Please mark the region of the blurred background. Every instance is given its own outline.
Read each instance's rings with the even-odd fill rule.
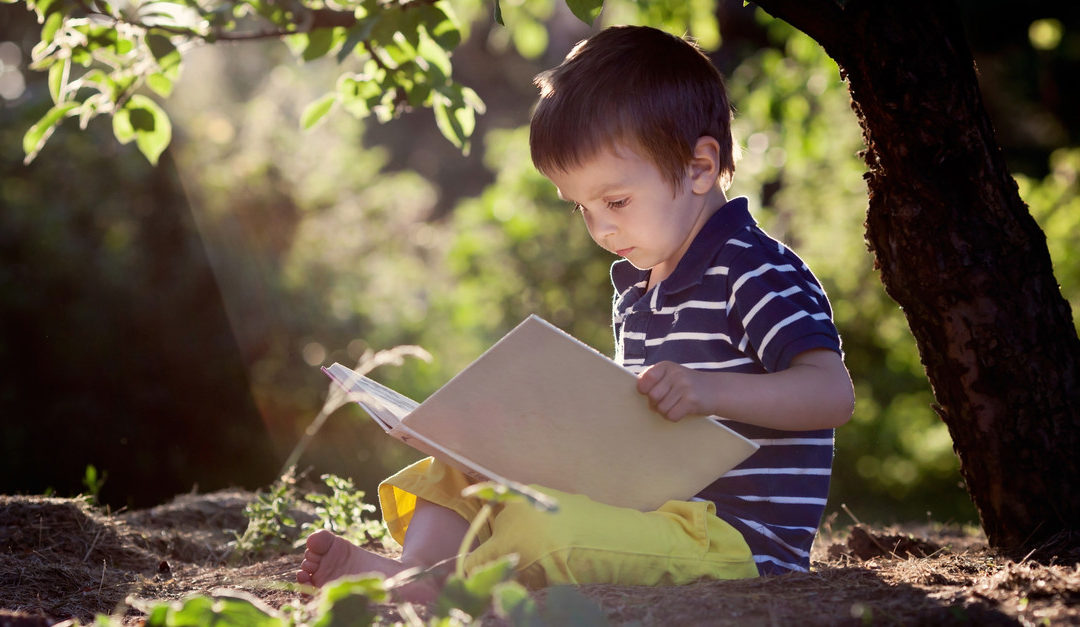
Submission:
[[[39,26],[21,4],[0,7],[0,493],[70,495],[79,493],[88,464],[107,476],[99,498],[114,507],[155,505],[181,492],[268,485],[318,412],[329,386],[318,366],[338,361],[352,365],[366,351],[416,343],[435,357],[377,369],[374,377],[416,399],[423,399],[529,313],[537,313],[610,355],[608,255],[590,242],[582,224],[528,161],[527,126],[535,73],[558,63],[573,43],[590,33],[558,0],[502,1],[506,27],[493,24],[490,6],[477,0],[453,0],[468,37],[454,55],[455,77],[478,92],[487,104],[467,157],[439,135],[430,110],[416,110],[382,126],[337,112],[306,133],[298,128],[301,109],[331,88],[340,69],[330,60],[298,65],[281,42],[205,47],[188,55],[181,83],[165,105],[174,122],[174,141],[155,169],[132,146],[117,145],[107,120],[96,119],[85,132],[65,122],[31,166],[22,164],[21,136],[51,105],[44,75],[26,68]],[[609,0],[600,23],[646,23],[693,35],[725,74],[736,110],[735,132],[743,150],[731,195],[746,195],[760,224],[796,249],[818,274],[832,300],[858,399],[854,420],[839,430],[830,512],[846,506],[864,522],[975,521],[946,428],[932,411],[932,397],[902,313],[884,294],[862,237],[866,204],[860,133],[836,66],[812,40],[740,0],[697,0],[661,10]],[[1080,11],[1074,3],[965,2],[961,2],[986,101],[1023,196],[1046,233],[1058,279],[1074,308],[1080,300],[1080,91]],[[300,469],[349,475],[372,496],[378,480],[418,455],[388,438],[351,405],[334,413],[300,460]]]

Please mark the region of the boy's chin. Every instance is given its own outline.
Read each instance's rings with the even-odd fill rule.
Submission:
[[[642,271],[648,271],[652,269],[655,265],[643,265],[640,261],[636,262],[627,257],[621,257],[628,262],[635,268]]]

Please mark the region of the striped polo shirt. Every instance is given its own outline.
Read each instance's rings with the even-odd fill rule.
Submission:
[[[810,349],[823,348],[840,352],[840,341],[825,292],[807,266],[790,250],[760,229],[749,213],[746,198],[731,199],[707,221],[671,275],[646,292],[648,271],[636,269],[626,259],[615,262],[610,271],[615,290],[613,317],[617,362],[636,374],[659,361],[672,361],[697,370],[718,372],[769,373],[786,369],[795,356]],[[727,425],[761,446],[750,458],[712,483],[694,498],[714,501],[718,515],[743,533],[762,575],[809,570],[809,552],[826,503],[833,455],[833,430],[779,431],[728,420]]]

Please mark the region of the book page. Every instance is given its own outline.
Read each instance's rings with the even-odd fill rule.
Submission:
[[[539,318],[532,315],[403,419],[405,426],[478,466],[513,480],[583,494],[601,502],[643,510],[655,509],[670,499],[687,500],[750,455],[758,446],[715,420],[692,416],[673,423],[651,411],[645,398],[636,391],[636,377],[600,353]]]
[[[321,369],[343,388],[349,399],[359,404],[384,430],[388,431],[401,425],[403,419],[419,405],[415,401],[365,376],[359,374],[344,365],[336,363]]]
[[[422,453],[436,457],[453,466],[475,481],[482,481],[490,479],[506,481],[503,477],[486,469],[476,467],[473,463],[410,429],[402,421],[418,404],[411,399],[335,361],[330,367],[321,368],[343,391],[351,401],[356,402],[389,435]]]

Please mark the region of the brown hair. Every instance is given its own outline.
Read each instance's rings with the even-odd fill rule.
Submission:
[[[619,26],[606,29],[576,45],[559,66],[538,75],[534,80],[541,93],[531,120],[530,146],[533,163],[541,172],[564,171],[580,165],[601,150],[621,143],[649,158],[676,190],[680,188],[698,138],[710,135],[720,144],[720,184],[726,189],[734,172],[735,152],[730,128],[731,110],[720,73],[693,43],[653,28],[638,26]]]

